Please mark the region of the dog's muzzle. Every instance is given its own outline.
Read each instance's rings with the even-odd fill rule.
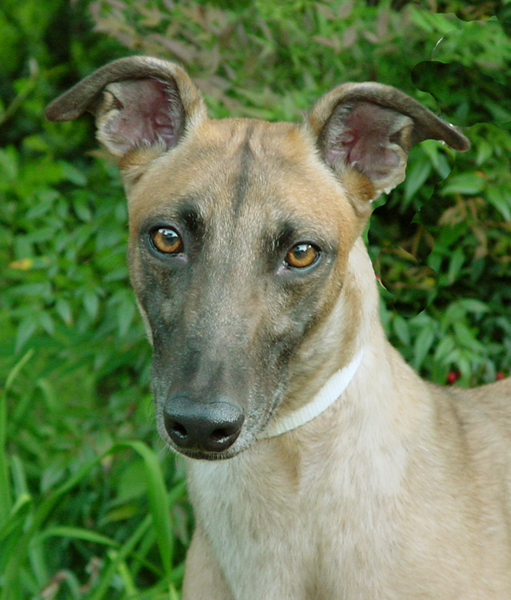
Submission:
[[[240,434],[244,419],[244,414],[242,408],[230,400],[226,399],[206,403],[198,402],[185,395],[181,394],[172,396],[165,403],[163,413],[163,419],[166,432],[177,448],[185,452],[216,453],[223,452],[232,446]]]

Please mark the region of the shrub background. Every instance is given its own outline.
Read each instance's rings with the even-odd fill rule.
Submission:
[[[367,238],[375,267],[386,289],[382,289],[382,318],[391,340],[420,373],[435,382],[457,379],[459,385],[485,383],[511,371],[511,2],[322,0],[249,1],[95,0],[5,0],[0,9],[0,377],[3,388],[0,399],[0,598],[89,599],[178,598],[184,553],[192,525],[180,463],[170,458],[155,434],[149,385],[150,353],[128,282],[125,255],[127,227],[126,209],[117,171],[96,144],[91,119],[56,125],[43,120],[43,107],[58,94],[109,60],[134,53],[153,54],[183,63],[203,91],[213,116],[237,115],[269,119],[297,120],[321,94],[344,81],[376,80],[397,86],[464,129],[474,145],[467,154],[456,154],[435,142],[425,142],[411,151],[407,180],[378,205]]]

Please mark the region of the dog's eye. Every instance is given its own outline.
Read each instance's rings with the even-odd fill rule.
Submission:
[[[285,263],[289,268],[300,269],[308,267],[314,264],[318,259],[320,255],[320,250],[312,244],[306,242],[302,242],[292,247],[287,253],[285,260]]]
[[[150,232],[150,239],[156,250],[165,254],[177,254],[183,249],[183,242],[181,236],[174,229],[167,227],[158,227]]]

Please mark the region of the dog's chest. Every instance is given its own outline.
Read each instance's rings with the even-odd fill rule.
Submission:
[[[240,456],[221,463],[192,462],[189,466],[189,488],[197,518],[207,534],[222,569],[237,600],[264,598],[268,600],[315,600],[360,599],[361,595],[376,597],[384,589],[391,560],[389,553],[394,537],[390,517],[394,509],[392,495],[385,493],[375,501],[369,473],[361,475],[360,464],[354,476],[347,464],[345,473],[341,475],[333,469],[334,461],[329,464],[304,466],[298,475],[288,463],[284,465],[253,454]]]

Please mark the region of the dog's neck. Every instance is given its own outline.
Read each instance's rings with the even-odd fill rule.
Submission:
[[[337,371],[330,377],[312,400],[304,406],[280,419],[273,421],[257,439],[265,439],[275,437],[291,431],[298,428],[312,420],[321,414],[339,399],[352,380],[357,371],[363,356],[364,352],[362,348],[347,365]]]

